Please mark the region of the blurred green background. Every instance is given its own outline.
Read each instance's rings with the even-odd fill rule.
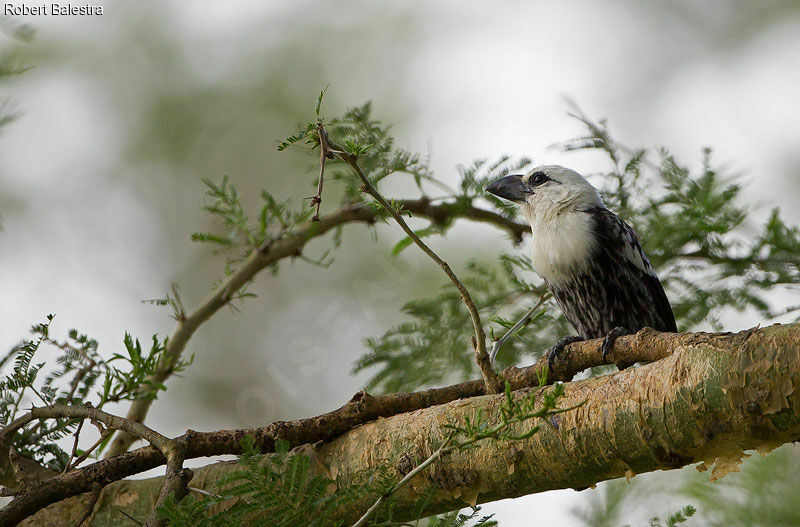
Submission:
[[[316,159],[299,149],[278,153],[275,143],[312,116],[314,96],[329,83],[323,112],[333,117],[349,106],[373,100],[376,117],[392,123],[399,145],[428,154],[438,178],[455,184],[457,164],[506,153],[592,172],[608,161],[590,153],[568,154],[547,147],[579,133],[581,126],[566,116],[565,96],[574,99],[589,116],[609,118],[612,133],[631,146],[667,145],[681,160],[699,165],[701,147],[713,146],[718,160],[742,173],[753,204],[781,207],[789,221],[799,222],[800,69],[800,2],[678,1],[644,5],[636,1],[498,2],[243,1],[207,3],[175,1],[103,2],[105,13],[98,17],[20,17],[38,32],[32,44],[21,44],[0,34],[3,49],[17,49],[34,69],[0,85],[0,95],[13,99],[22,116],[0,134],[0,347],[8,349],[47,313],[56,313],[55,332],[75,326],[100,340],[104,353],[119,351],[124,330],[144,340],[173,330],[169,313],[139,301],[162,296],[176,280],[187,308],[199,302],[223,273],[224,259],[189,241],[189,233],[215,228],[201,210],[205,178],[218,180],[227,173],[247,202],[256,205],[261,188],[296,202],[315,193],[311,184]],[[392,226],[383,226],[379,243],[364,228],[348,227],[334,263],[327,271],[300,261],[284,262],[277,277],[264,272],[250,289],[260,297],[220,313],[198,331],[188,347],[197,359],[183,378],[173,378],[148,418],[150,425],[165,434],[257,425],[324,412],[345,402],[366,378],[349,375],[353,360],[363,352],[362,338],[377,335],[398,320],[399,306],[441,285],[440,272],[410,249],[394,259],[388,249],[401,237]],[[643,523],[648,514],[699,501],[678,473],[637,478],[635,487],[660,484],[671,497],[648,506],[645,490],[614,509],[614,487],[601,484],[597,490],[554,492],[485,506],[505,526],[530,525],[532,507],[537,507],[537,521],[558,521],[560,525]],[[510,245],[505,236],[489,227],[459,225],[446,239],[432,238],[434,247],[458,270],[469,257],[491,256]],[[759,324],[756,315],[742,312],[725,321],[731,331]],[[775,456],[774,466],[796,466],[798,455],[789,447]],[[389,185],[383,190],[396,197],[414,196],[414,189]],[[321,254],[328,243],[317,239],[305,254]],[[780,517],[762,525],[794,524],[792,518]],[[790,479],[776,493],[782,496],[793,484]],[[329,198],[322,210],[331,210],[337,201]]]

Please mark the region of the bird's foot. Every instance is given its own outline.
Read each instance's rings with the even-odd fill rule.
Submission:
[[[568,336],[562,338],[551,348],[547,354],[548,366],[548,371],[552,373],[555,359],[559,358],[559,355],[567,345],[585,340],[578,336]]]
[[[607,360],[608,353],[612,350],[615,340],[621,336],[631,334],[632,332],[626,328],[621,326],[617,326],[610,330],[604,338],[601,346],[602,358],[602,362],[605,364]]]

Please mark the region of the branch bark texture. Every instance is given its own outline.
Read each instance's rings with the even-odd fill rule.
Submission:
[[[417,498],[432,485],[438,491],[427,513],[432,514],[472,504],[563,488],[583,489],[604,480],[662,469],[670,469],[696,463],[700,469],[712,468],[712,480],[737,469],[745,450],[758,449],[763,454],[782,444],[800,439],[800,323],[749,330],[734,334],[694,334],[672,335],[646,331],[620,340],[620,351],[614,350],[612,357],[619,361],[626,347],[645,343],[667,357],[639,368],[630,368],[614,374],[568,383],[560,406],[566,407],[586,401],[579,409],[550,418],[550,425],[526,440],[502,442],[486,441],[467,451],[452,453],[425,470],[396,494],[398,521],[410,513]],[[426,459],[446,434],[443,424],[460,422],[480,409],[487,416],[495,415],[503,395],[479,395],[372,421],[325,442],[302,448],[316,459],[318,468],[344,485],[363,482],[381,465],[398,471],[398,480],[408,459]],[[142,518],[161,485],[161,479],[116,482],[105,488],[93,515],[93,525],[111,525],[122,517],[112,507],[125,503],[134,514],[142,507]],[[26,525],[48,524],[54,517],[80,516],[85,510],[84,496],[52,506],[36,515]],[[230,463],[219,463],[197,470],[191,486],[209,489],[215,478],[234,468]],[[353,522],[371,505],[370,499],[342,511],[342,517]],[[520,424],[520,434],[535,423]],[[579,354],[571,351],[565,361]]]

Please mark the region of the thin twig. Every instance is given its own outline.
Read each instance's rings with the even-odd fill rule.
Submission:
[[[80,434],[84,421],[82,420],[78,425],[74,434],[74,440],[72,449],[68,461],[65,465],[62,473],[66,473],[69,469],[73,459],[76,455],[79,441]]]
[[[324,148],[320,148],[320,168],[316,195],[311,198],[311,206],[316,206],[316,210],[314,216],[312,217],[312,221],[320,221],[319,214],[322,199],[323,183],[324,177],[325,161],[327,153]]]
[[[218,498],[218,496],[213,493],[207,491],[203,489],[198,488],[189,486],[190,487],[187,487],[189,491],[194,492],[201,495],[214,498]]]
[[[535,313],[547,299],[549,295],[544,293],[539,299],[537,303],[501,337],[494,341],[492,349],[490,353],[490,360],[493,366],[497,355],[502,345],[514,335],[521,328],[528,325],[532,319]]]
[[[119,507],[116,507],[117,510],[126,517],[137,525],[139,526],[143,526],[143,523],[129,514],[127,513]]]
[[[106,428],[100,435],[99,439],[79,456],[75,460],[68,468],[69,469],[64,471],[67,472],[71,469],[75,468],[88,458],[94,450],[102,444],[107,438],[110,435],[117,430],[113,428]]]
[[[387,492],[380,496],[373,504],[352,527],[362,527],[377,509],[382,505],[385,500],[404,486],[412,479],[435,461],[441,458],[443,454],[450,452],[451,449],[449,448],[453,441],[453,437],[448,437],[442,445],[430,456],[424,461],[412,470]]]
[[[486,338],[478,310],[468,290],[458,278],[447,263],[443,260],[426,244],[421,240],[389,202],[382,196],[365,175],[357,161],[358,158],[330,140],[324,127],[320,124],[317,129],[320,141],[321,159],[324,164],[328,151],[352,167],[362,182],[362,190],[374,198],[392,217],[400,226],[409,238],[428,256],[439,266],[456,287],[470,315],[474,329],[474,343],[476,359],[489,393],[499,393],[502,389],[502,380],[493,369],[486,348]]]

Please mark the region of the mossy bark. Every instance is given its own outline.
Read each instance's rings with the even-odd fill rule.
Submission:
[[[764,454],[779,445],[800,439],[800,326],[794,323],[731,334],[675,335],[681,339],[663,344],[673,346],[673,353],[662,360],[610,375],[567,383],[561,407],[585,403],[575,410],[555,416],[532,437],[517,441],[484,441],[472,450],[450,454],[422,473],[397,495],[396,520],[405,520],[422,492],[432,486],[439,490],[427,513],[436,513],[478,503],[562,488],[582,489],[607,479],[698,463],[701,470],[712,467],[712,479],[738,469],[744,450],[757,449]],[[343,485],[365,481],[380,466],[388,466],[400,475],[431,454],[446,431],[442,425],[461,422],[481,409],[485,416],[496,415],[503,396],[484,395],[377,420],[358,427],[329,442],[303,448],[317,460],[316,467]],[[123,519],[116,506],[139,518],[145,518],[160,489],[161,478],[113,483],[104,489],[90,522],[97,526],[118,525]],[[51,506],[28,520],[24,525],[61,525],[85,512],[86,498],[82,496]],[[229,463],[218,463],[196,470],[192,486],[211,490],[214,479],[233,467]],[[365,501],[342,511],[343,518],[352,522],[371,504]],[[529,422],[519,426],[520,433],[537,423]]]

